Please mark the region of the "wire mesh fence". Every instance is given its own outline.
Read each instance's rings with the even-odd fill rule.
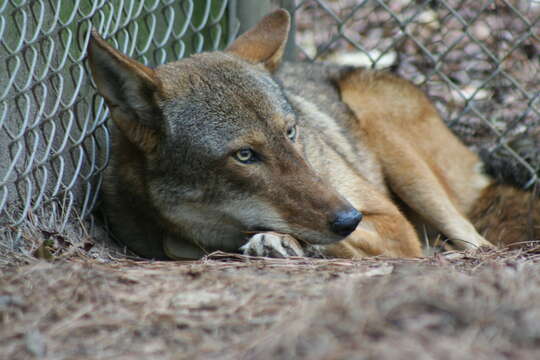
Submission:
[[[540,1],[536,0],[386,0],[304,0],[295,2],[298,56],[303,59],[359,63],[380,68],[387,67],[422,87],[436,104],[443,117],[457,134],[470,145],[490,154],[509,158],[524,169],[522,182],[529,187],[537,183],[540,163]]]
[[[108,162],[109,135],[106,125],[108,112],[102,99],[96,94],[84,61],[90,28],[94,26],[104,38],[110,40],[116,48],[146,64],[155,66],[197,52],[220,48],[233,38],[238,24],[228,14],[235,1],[219,0],[75,0],[0,0],[0,125],[0,231],[12,242],[9,247],[16,247],[21,228],[30,223],[39,223],[40,230],[60,232],[87,216],[94,206],[100,184],[100,174]]]

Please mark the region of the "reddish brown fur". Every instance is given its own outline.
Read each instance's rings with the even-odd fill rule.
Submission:
[[[357,117],[357,123],[352,125],[351,130],[364,135],[359,135],[375,153],[382,166],[387,183],[391,190],[415,212],[428,223],[454,240],[459,240],[461,248],[484,246],[491,246],[488,242],[480,236],[464,215],[479,196],[482,189],[489,183],[489,179],[479,172],[479,159],[456,138],[442,122],[435,109],[423,93],[408,81],[385,73],[363,70],[359,70],[343,78],[340,82],[343,101],[349,105]]]
[[[479,232],[486,237],[489,241],[498,246],[523,245],[531,241],[540,242],[540,199],[534,193],[521,190],[508,185],[494,184],[484,190],[481,196],[475,204],[468,215],[471,220]]]
[[[262,63],[269,71],[274,71],[280,63],[286,43],[282,40],[287,38],[290,27],[290,22],[288,13],[284,11],[277,11],[271,16],[265,17],[255,28],[248,31],[240,36],[227,50],[255,64]]]
[[[456,138],[445,125],[425,95],[408,81],[387,73],[364,70],[342,71],[335,77],[313,66],[290,66],[302,74],[295,80],[296,73],[277,70],[287,38],[289,19],[286,12],[278,11],[264,18],[259,25],[239,38],[225,53],[209,53],[150,69],[119,53],[95,34],[90,44],[90,62],[97,85],[106,100],[119,131],[114,132],[113,158],[105,179],[106,202],[110,216],[131,248],[143,255],[153,257],[196,258],[211,250],[237,250],[246,240],[245,229],[273,230],[272,240],[279,239],[279,232],[286,234],[280,241],[291,243],[291,235],[320,246],[326,255],[353,258],[378,255],[413,258],[422,254],[416,230],[427,225],[451,239],[457,248],[470,249],[492,245],[482,235],[500,245],[531,239],[525,236],[531,221],[536,225],[531,236],[538,240],[539,211],[530,194],[509,187],[492,185],[492,179],[482,173],[479,158]],[[357,209],[365,215],[354,231],[340,237],[328,226],[339,212]],[[262,156],[255,164],[239,162],[235,155],[243,148]],[[300,128],[296,139],[288,138],[287,132],[292,126]]]

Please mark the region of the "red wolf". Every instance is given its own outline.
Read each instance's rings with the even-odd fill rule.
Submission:
[[[99,92],[106,100],[113,122],[112,161],[105,175],[103,190],[104,207],[115,236],[137,254],[148,257],[182,259],[199,258],[213,250],[236,251],[265,256],[288,256],[319,253],[325,256],[354,258],[368,256],[416,257],[422,255],[419,233],[427,229],[441,233],[459,249],[489,247],[527,240],[529,235],[526,218],[531,207],[522,205],[533,198],[531,193],[497,183],[483,173],[481,160],[451,133],[425,95],[408,81],[385,72],[341,66],[310,63],[281,63],[290,23],[287,11],[277,10],[264,18],[257,26],[241,36],[225,51],[199,54],[151,69],[120,53],[93,32],[89,47],[89,64]],[[540,224],[540,211],[534,211],[534,219]],[[537,226],[533,235],[538,241],[540,234]]]

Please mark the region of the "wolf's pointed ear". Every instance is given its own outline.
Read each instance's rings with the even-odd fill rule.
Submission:
[[[145,66],[117,51],[103,39],[92,29],[88,50],[88,59],[91,71],[99,92],[105,99],[109,107],[113,120],[127,138],[142,150],[149,152],[156,148],[161,123],[160,119],[161,115],[157,104],[155,94],[161,90],[161,83],[155,74],[154,70]]]
[[[262,20],[254,27],[243,34],[225,50],[237,55],[252,63],[263,63],[268,70],[272,72],[277,68],[282,58],[287,41],[290,27],[290,16],[288,12],[282,9],[278,9],[262,18]]]

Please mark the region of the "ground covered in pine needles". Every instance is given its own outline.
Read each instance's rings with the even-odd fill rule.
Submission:
[[[332,260],[298,258],[288,259],[267,259],[220,253],[215,253],[200,261],[186,262],[153,262],[86,253],[82,250],[47,261],[14,254],[2,260],[0,268],[0,353],[4,359],[295,359],[540,359],[540,257],[534,247],[528,250],[500,251],[476,253],[448,252],[421,259],[401,260],[392,259]]]

